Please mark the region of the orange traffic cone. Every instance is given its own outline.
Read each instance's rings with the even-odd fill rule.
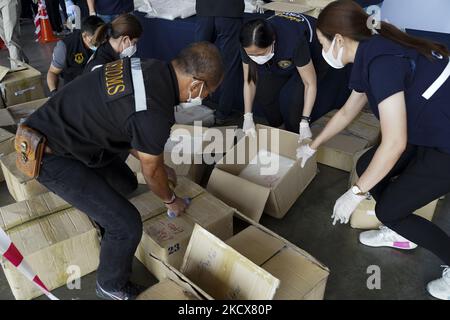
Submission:
[[[45,7],[46,6],[40,5],[39,7],[40,27],[39,38],[39,42],[44,43],[58,41],[59,39],[53,35],[53,33],[49,20]]]

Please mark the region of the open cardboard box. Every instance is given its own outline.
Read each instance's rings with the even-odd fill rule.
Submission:
[[[211,165],[222,158],[225,153],[233,147],[237,126],[209,128],[199,126],[183,125],[177,124],[172,127],[170,139],[166,142],[164,153],[164,161],[166,165],[174,169],[177,175],[187,177],[197,183],[201,183],[207,165]],[[137,175],[139,183],[145,184],[145,180],[141,172],[141,168],[139,160],[130,155],[126,162]],[[217,140],[219,136],[224,138],[221,140]],[[217,143],[212,144],[215,140]]]
[[[185,263],[182,269],[186,274],[180,271],[161,259],[149,252],[147,259],[163,276],[187,287],[203,298],[209,300],[218,298],[258,300],[263,297],[273,299],[309,299],[316,300],[323,299],[330,270],[309,254],[268,229],[250,219],[238,211],[234,211],[234,230],[236,234],[223,242],[198,226],[194,229],[194,233],[200,232],[200,236],[194,235],[184,258]],[[243,268],[247,270],[255,270],[256,274],[250,275],[238,272]],[[203,270],[199,275],[198,268]]]
[[[149,191],[130,200],[133,203],[140,213],[144,223],[143,228],[143,236],[140,244],[136,252],[136,257],[159,279],[164,278],[160,270],[152,264],[148,258],[150,253],[179,269],[183,260],[183,257],[186,250],[193,230],[196,223],[199,224],[222,239],[226,239],[232,236],[233,232],[233,209],[229,207],[221,201],[205,191],[205,190],[193,182],[186,178],[178,177],[178,183],[174,191],[179,197],[192,199],[190,205],[186,211],[182,216],[175,218],[169,218],[167,215],[167,209],[162,201]]]
[[[195,290],[178,279],[173,280],[168,278],[152,286],[139,295],[135,300],[202,300],[202,298],[195,291]]]
[[[314,178],[317,172],[317,164],[314,156],[307,162],[304,168],[300,167],[300,162],[296,157],[296,150],[298,146],[298,134],[293,133],[261,125],[256,125],[257,138],[247,137],[241,139],[217,164],[212,173],[208,183],[207,190],[229,205],[234,207],[255,221],[259,221],[263,212],[278,218],[282,218]],[[270,161],[263,163],[262,158]],[[253,172],[254,176],[250,177]]]
[[[24,64],[24,67],[17,70],[11,70],[4,67],[0,67],[0,87],[2,99],[5,108],[6,107],[38,99],[45,98],[44,90],[40,72],[28,64]]]

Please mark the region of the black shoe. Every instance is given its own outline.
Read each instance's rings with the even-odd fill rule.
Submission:
[[[103,289],[97,282],[96,285],[96,293],[98,297],[107,300],[135,300],[137,296],[146,289],[142,286],[129,282],[122,289],[118,291],[108,291]]]

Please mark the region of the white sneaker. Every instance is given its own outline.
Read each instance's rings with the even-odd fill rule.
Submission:
[[[438,299],[445,300],[450,300],[450,267],[448,266],[441,266],[445,268],[444,269],[442,277],[429,283],[427,286],[427,291],[434,297]]]
[[[394,231],[390,229],[385,226],[382,226],[377,230],[362,232],[359,237],[359,241],[363,244],[367,246],[374,247],[390,247],[405,250],[411,250],[417,248],[417,245],[414,243],[401,236]]]

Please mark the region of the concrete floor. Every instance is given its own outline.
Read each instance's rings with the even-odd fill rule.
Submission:
[[[327,287],[325,299],[432,299],[427,293],[425,287],[427,282],[433,280],[441,275],[441,260],[422,248],[407,252],[386,248],[372,249],[358,243],[359,231],[346,226],[331,226],[331,215],[335,200],[346,191],[349,177],[348,173],[325,166],[319,165],[320,172],[304,193],[300,197],[288,213],[281,221],[265,215],[261,220],[261,223],[311,254],[329,267],[331,271]],[[29,57],[31,64],[45,74],[49,64],[54,44],[40,45],[34,42],[32,37],[34,28],[28,23],[23,26],[24,49]],[[54,290],[54,294],[62,299],[95,299],[95,273],[82,277],[81,290],[69,290],[64,287]],[[440,201],[433,221],[450,234],[450,196],[445,201]],[[132,279],[141,284],[148,286],[156,282],[155,278],[149,273],[141,263],[135,261]],[[381,290],[369,290],[366,285],[368,277],[367,268],[373,264],[381,268]],[[0,299],[14,299],[2,271],[0,274]],[[8,192],[5,183],[0,183],[0,206],[14,202]],[[7,65],[7,52],[3,49],[0,53],[0,65]]]

